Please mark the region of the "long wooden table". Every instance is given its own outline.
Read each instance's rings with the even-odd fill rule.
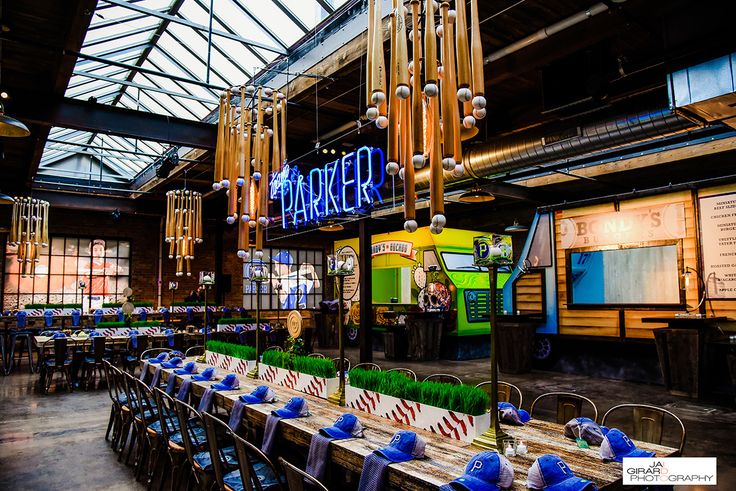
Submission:
[[[435,489],[461,475],[469,461],[480,449],[465,442],[455,440],[356,410],[352,410],[360,419],[365,429],[365,438],[332,441],[330,455],[332,463],[354,472],[361,472],[365,456],[386,445],[397,430],[410,429],[423,437],[427,442],[425,459],[390,465],[387,478],[390,487],[405,490],[422,490]],[[539,456],[550,453],[559,455],[578,476],[591,480],[600,488],[612,489],[621,486],[622,468],[621,463],[603,463],[600,458],[598,448],[579,449],[574,441],[564,437],[562,425],[533,419],[522,427],[504,425],[504,430],[515,438],[524,440],[528,447],[528,455],[510,458],[515,470],[514,490],[525,491],[527,470]],[[242,418],[257,426],[264,427],[267,415],[274,409],[281,407],[292,396],[302,396],[308,401],[311,417],[283,420],[279,424],[280,438],[304,448],[309,448],[312,435],[321,428],[329,426],[347,409],[330,404],[325,400],[260,380],[254,380],[238,375],[241,389],[232,391],[217,391],[215,398],[216,405],[229,411],[239,395],[248,393],[259,385],[270,385],[280,398],[276,404],[247,405]],[[654,452],[660,457],[674,454],[677,449],[636,441],[637,447]],[[213,382],[195,382],[191,385],[194,396],[200,396]],[[162,379],[166,382],[174,370],[162,369]],[[223,371],[218,369],[218,374],[222,379]],[[148,366],[152,374],[155,366]],[[174,375],[181,380],[184,376]],[[205,365],[200,365],[201,372]]]

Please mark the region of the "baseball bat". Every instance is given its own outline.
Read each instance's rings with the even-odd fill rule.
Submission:
[[[394,175],[398,172],[398,161],[399,157],[398,140],[398,115],[395,94],[397,77],[398,77],[397,65],[396,32],[396,17],[398,0],[393,0],[394,9],[390,15],[391,34],[390,37],[390,66],[391,72],[389,80],[388,105],[388,122],[387,159],[388,163],[387,170],[389,174]]]
[[[412,161],[413,166],[420,167],[424,166],[424,140],[423,109],[421,85],[422,50],[421,37],[419,28],[420,0],[412,0],[411,4],[412,12],[412,29],[414,42],[412,44],[413,65],[412,96],[412,131],[413,139],[412,144],[414,157]]]
[[[414,152],[412,147],[413,139],[413,132],[411,126],[416,123],[412,117],[412,103],[407,99],[402,102],[402,127],[401,131],[404,142],[403,160],[404,178],[404,217],[405,221],[416,221],[415,186],[414,166],[412,159]],[[410,227],[405,224],[405,229],[410,230]],[[421,98],[421,93],[416,95]]]
[[[399,0],[396,3],[393,31],[395,38],[396,57],[394,70],[396,75],[395,88],[393,95],[400,99],[406,99],[410,96],[408,62],[408,55],[405,8]]]
[[[457,68],[457,83],[460,88],[457,93],[457,97],[462,103],[472,99],[472,92],[470,89],[471,80],[470,61],[467,34],[467,22],[465,4],[465,0],[456,0],[456,36]]]
[[[428,0],[425,5],[426,5],[424,48],[425,55],[424,59],[425,75],[424,93],[429,97],[435,97],[438,93],[437,85],[438,79],[437,58],[436,31],[434,15],[434,1]]]
[[[372,79],[373,81],[373,40],[375,28],[375,24],[374,20],[375,10],[374,0],[368,0],[368,18],[367,41],[366,68],[366,107],[370,107],[372,105],[371,98],[373,90]]]
[[[457,85],[455,51],[450,48],[447,53],[446,67],[445,72],[445,79],[449,86],[449,102],[452,113],[450,118],[453,123],[452,141],[453,145],[450,150],[456,165],[461,163],[462,159],[462,153],[460,135],[460,112],[457,100],[451,94],[456,94],[458,89]],[[451,40],[453,39],[454,21],[448,14],[447,37]],[[448,153],[447,148],[444,153]]]
[[[377,0],[375,3],[374,24],[373,41],[372,80],[371,103],[377,107],[380,115],[386,116],[386,104],[387,100],[386,91],[386,76],[385,61],[383,49],[382,18],[382,10],[381,1]]]
[[[484,74],[483,53],[479,22],[479,16],[477,0],[471,0],[471,37],[472,43],[471,47],[472,51],[472,84],[474,96],[473,101],[473,106],[477,109],[485,109],[486,103],[485,95]]]
[[[281,143],[280,160],[278,169],[280,170],[283,166],[287,159],[286,146],[286,140],[287,108],[287,100],[285,94],[281,99],[281,112],[280,110],[281,118]]]
[[[454,154],[454,133],[456,124],[453,118],[453,113],[452,106],[455,100],[451,82],[452,76],[452,67],[450,64],[450,53],[452,50],[452,39],[450,38],[449,15],[449,1],[442,1],[440,5],[441,21],[443,29],[441,56],[443,67],[443,78],[441,82],[442,127],[443,147],[442,153],[443,161],[443,168],[450,171],[450,163],[454,169],[454,161],[452,157]]]

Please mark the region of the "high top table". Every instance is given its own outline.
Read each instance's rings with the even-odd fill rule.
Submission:
[[[426,459],[389,465],[387,483],[390,488],[414,491],[433,490],[461,475],[471,457],[482,450],[467,443],[356,410],[335,406],[325,400],[260,380],[254,380],[238,375],[241,389],[232,391],[217,391],[214,399],[217,406],[229,411],[239,395],[251,392],[257,385],[267,385],[273,388],[278,396],[277,404],[266,403],[246,406],[242,419],[263,428],[269,413],[280,407],[291,397],[300,396],[308,401],[311,417],[281,420],[278,427],[281,439],[305,449],[309,448],[311,438],[320,428],[331,426],[340,415],[349,411],[358,416],[365,429],[365,438],[332,441],[330,455],[331,463],[355,472],[361,472],[364,458],[373,451],[386,445],[397,430],[404,429],[414,431],[426,440]],[[621,463],[602,463],[597,448],[579,449],[574,441],[564,437],[562,425],[533,419],[523,427],[504,425],[504,430],[514,438],[524,440],[528,447],[528,455],[509,458],[515,469],[515,479],[512,489],[518,491],[526,490],[526,475],[534,460],[545,453],[558,454],[578,476],[591,480],[600,488],[613,489],[621,486],[622,468]],[[660,457],[673,455],[678,449],[637,441],[637,447],[654,452]],[[199,398],[213,382],[195,382],[192,383],[192,393]],[[174,371],[170,369],[162,369],[161,378],[166,382]],[[218,379],[222,379],[227,372],[217,369]],[[149,364],[149,370],[152,374],[156,367]],[[199,365],[200,371],[207,365]],[[173,375],[182,380],[184,376]]]

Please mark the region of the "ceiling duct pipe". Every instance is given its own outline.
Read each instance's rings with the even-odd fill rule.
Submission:
[[[466,149],[463,156],[464,176],[456,177],[450,172],[444,171],[444,181],[446,185],[471,179],[492,176],[535,166],[568,158],[580,156],[600,150],[629,145],[682,132],[696,125],[692,122],[679,116],[667,109],[621,117],[574,128],[564,131],[545,134],[526,135],[522,134],[500,139],[496,141],[475,144]],[[416,185],[418,192],[429,188],[429,170],[427,165],[416,173]]]

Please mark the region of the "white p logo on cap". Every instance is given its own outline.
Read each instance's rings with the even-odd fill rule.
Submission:
[[[470,470],[471,472],[476,470],[480,470],[483,466],[483,462],[480,459],[476,459],[478,460],[475,460],[471,469]]]

